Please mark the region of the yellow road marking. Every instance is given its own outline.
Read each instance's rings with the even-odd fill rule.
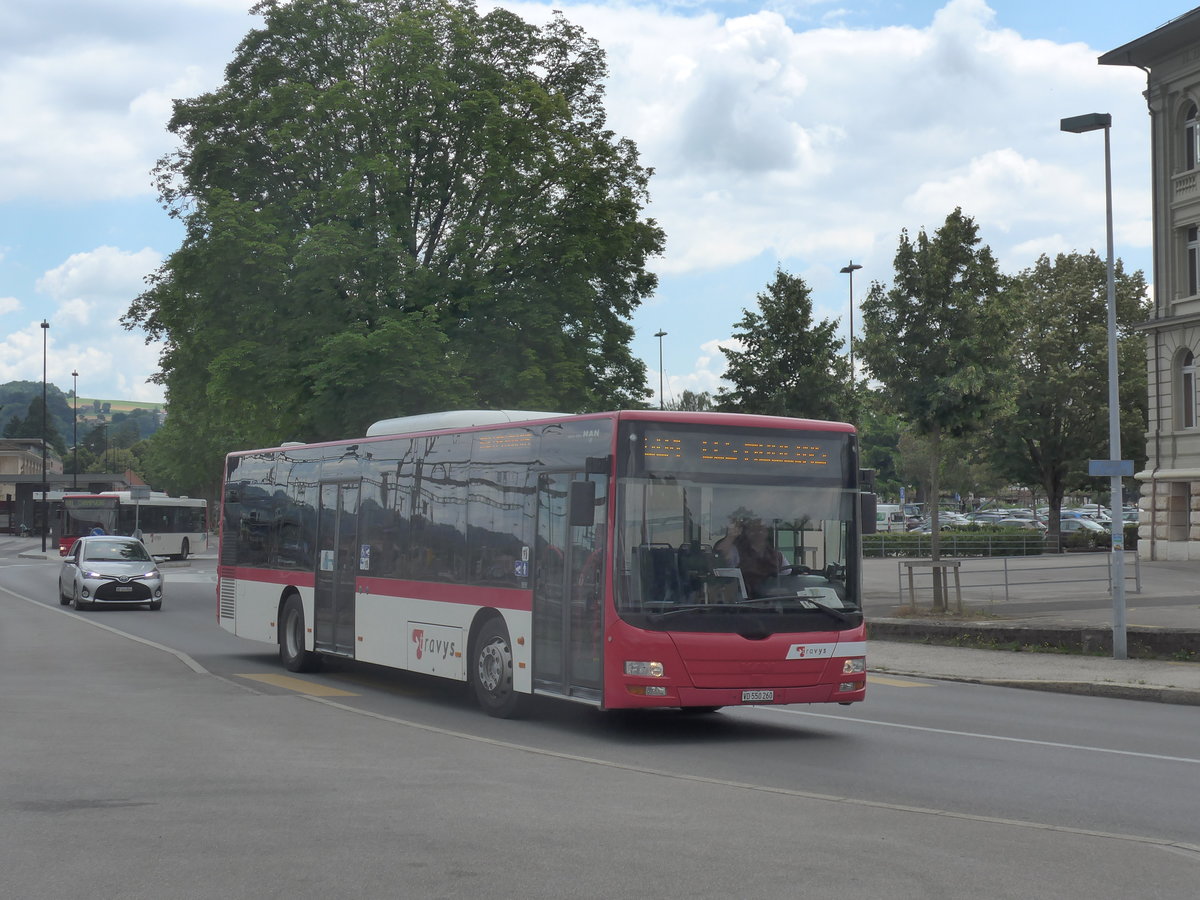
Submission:
[[[235,676],[260,682],[312,696],[323,697],[340,697],[359,696],[354,693],[314,683],[301,679],[279,674],[264,673],[266,674],[240,674]]]
[[[929,687],[929,684],[886,677],[874,674],[868,674],[867,678],[869,682],[877,684],[900,687]]]

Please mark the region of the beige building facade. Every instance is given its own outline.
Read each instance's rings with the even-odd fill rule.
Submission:
[[[1152,318],[1141,327],[1147,342],[1149,409],[1146,468],[1135,475],[1140,484],[1139,555],[1145,559],[1200,560],[1200,412],[1197,377],[1200,366],[1200,11],[1199,7],[1153,31],[1099,57],[1101,64],[1139,67],[1146,73],[1151,145],[1154,244],[1153,263],[1154,304]]]

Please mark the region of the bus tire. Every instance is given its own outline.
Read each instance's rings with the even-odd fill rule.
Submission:
[[[306,632],[303,605],[298,595],[290,594],[284,603],[280,618],[279,641],[279,650],[281,662],[288,671],[300,673],[316,671],[320,666],[321,660],[318,654],[305,649],[305,636]]]
[[[502,618],[495,616],[486,621],[480,629],[475,642],[472,671],[472,681],[479,704],[489,715],[500,718],[508,718],[517,714],[522,698],[513,687],[513,661],[512,646],[507,629]]]
[[[181,544],[181,552],[174,558],[181,561],[187,560],[190,552],[190,547],[188,539],[184,538]]]

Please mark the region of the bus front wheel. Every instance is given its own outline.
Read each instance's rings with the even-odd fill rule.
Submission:
[[[320,667],[321,660],[318,654],[305,649],[305,636],[306,632],[303,606],[299,597],[294,594],[288,597],[284,604],[280,618],[279,641],[280,659],[286,669],[293,672],[314,672]]]
[[[182,541],[180,553],[174,558],[181,561],[187,560],[190,552],[190,547],[188,539],[184,538]]]
[[[483,709],[492,717],[507,718],[517,714],[521,698],[513,687],[513,657],[511,643],[505,624],[501,618],[493,617],[482,626],[476,640],[472,678],[477,699]]]

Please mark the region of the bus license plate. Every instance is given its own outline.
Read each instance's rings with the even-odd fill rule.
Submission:
[[[773,702],[774,698],[774,690],[744,690],[742,693],[742,703]]]

